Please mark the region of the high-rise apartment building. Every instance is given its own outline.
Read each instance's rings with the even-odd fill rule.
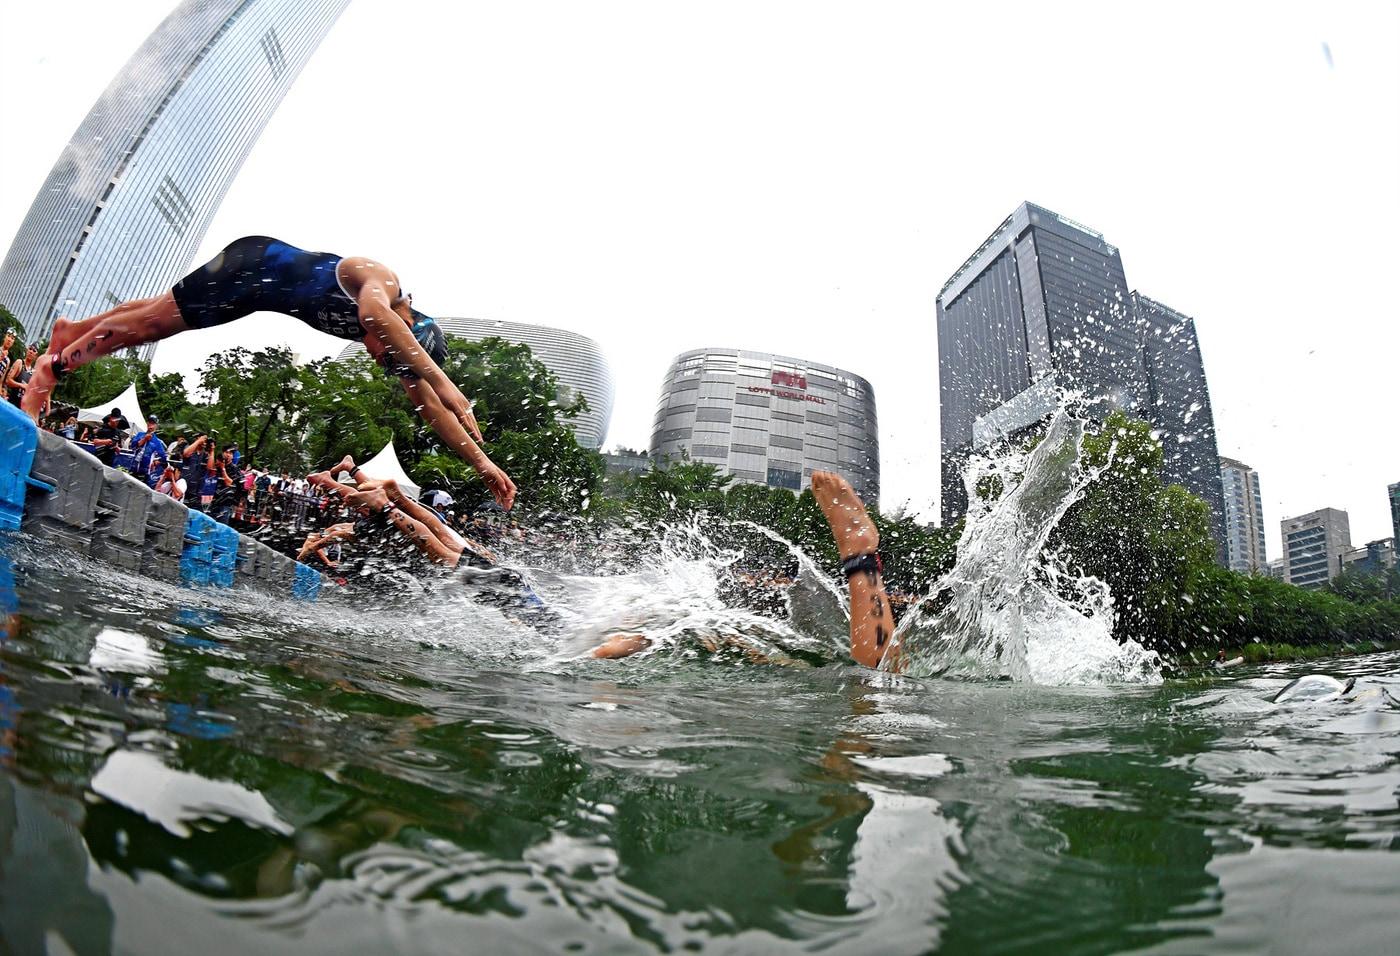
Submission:
[[[1224,538],[1227,547],[1229,568],[1240,573],[1263,573],[1267,566],[1265,539],[1260,486],[1257,472],[1248,465],[1222,455],[1219,459],[1220,478],[1223,490]]]
[[[568,405],[580,394],[585,400],[588,408],[568,421],[580,446],[592,449],[602,448],[610,423],[615,394],[612,372],[606,358],[597,342],[574,332],[540,325],[475,318],[434,316],[447,336],[473,341],[493,337],[528,346],[534,356],[554,374],[559,386],[558,401]],[[355,342],[345,347],[336,359],[342,361],[367,353],[363,343]]]
[[[1400,544],[1400,483],[1388,485],[1388,492],[1393,528],[1393,539]]]
[[[1348,513],[1343,510],[1326,508],[1302,516],[1284,519],[1281,523],[1284,557],[1287,563],[1288,582],[1297,586],[1315,589],[1323,586],[1339,573],[1341,555],[1351,549]]]
[[[873,389],[865,379],[848,371],[805,360],[759,352],[712,348],[683,353],[674,361],[663,383],[650,445],[650,457],[658,463],[685,457],[714,465],[740,480],[800,491],[808,487],[813,470],[831,470],[843,475],[871,506],[876,506],[879,493],[879,438]]]
[[[350,0],[183,0],[152,33],[105,90],[62,151],[0,265],[0,300],[22,321],[29,341],[46,338],[56,316],[88,317],[123,301],[158,294],[187,271],[210,221],[251,148],[300,71]]]
[[[969,455],[1037,424],[1056,406],[1058,388],[1082,391],[1096,414],[1117,408],[1150,422],[1163,435],[1165,480],[1181,483],[1212,507],[1212,527],[1224,561],[1224,520],[1213,420],[1194,324],[1189,317],[1130,290],[1119,251],[1099,233],[1035,204],[1022,203],[944,284],[937,300],[941,408],[942,514],[945,525],[962,514],[967,504],[961,473]]]

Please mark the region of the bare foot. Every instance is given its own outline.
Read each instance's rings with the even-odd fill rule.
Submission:
[[[65,317],[59,317],[55,321],[51,334],[49,345],[47,350],[48,354],[60,355],[74,339],[75,335],[73,331],[76,324]]]
[[[629,656],[647,648],[651,645],[650,639],[640,634],[618,634],[610,637],[602,644],[593,650],[592,656],[601,659],[615,659]]]
[[[844,560],[858,555],[872,553],[878,549],[879,535],[861,500],[847,480],[833,472],[815,471],[812,476],[812,491],[831,528],[840,556]]]
[[[356,466],[352,456],[347,454],[339,463],[327,470],[330,475],[338,477],[342,473],[353,473]]]

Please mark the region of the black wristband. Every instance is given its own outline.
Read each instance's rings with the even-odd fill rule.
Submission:
[[[854,556],[843,561],[841,565],[841,571],[848,578],[858,572],[882,573],[882,563],[878,553],[873,552]]]

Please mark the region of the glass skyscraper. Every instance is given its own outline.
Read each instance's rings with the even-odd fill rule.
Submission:
[[[350,0],[184,0],[152,33],[108,86],[66,145],[32,205],[0,267],[0,300],[22,321],[29,341],[45,338],[59,314],[82,319],[121,302],[156,294],[169,287],[187,271],[212,217],[254,143],[300,71]]]
[[[1135,291],[1132,295],[1133,313],[1138,323],[1147,388],[1147,402],[1143,416],[1156,427],[1163,449],[1163,481],[1182,485],[1210,506],[1211,535],[1216,543],[1221,563],[1228,563],[1225,504],[1212,408],[1194,320]]]
[[[678,355],[665,377],[654,421],[649,457],[658,464],[683,457],[717,466],[740,481],[765,484],[798,492],[809,487],[813,470],[831,470],[844,476],[867,502],[876,507],[880,485],[878,424],[873,389],[865,379],[850,372],[814,362],[774,354],[711,347]]]
[[[1164,479],[1180,483],[1207,501],[1212,511],[1212,528],[1223,558],[1223,507],[1213,422],[1194,324],[1189,318],[1130,290],[1118,249],[1096,231],[1034,204],[1022,203],[944,284],[937,298],[941,421],[941,511],[945,525],[959,518],[968,506],[961,473],[969,455],[1037,424],[1056,406],[1056,388],[1080,390],[1098,411],[1117,408],[1150,422],[1162,433],[1165,454]]]

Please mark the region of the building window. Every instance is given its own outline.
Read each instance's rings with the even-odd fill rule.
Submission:
[[[802,475],[800,471],[784,469],[770,466],[767,471],[767,484],[795,491],[801,490]]]
[[[152,204],[178,235],[183,235],[194,219],[194,210],[188,199],[169,175],[164,175],[152,197]]]
[[[275,76],[280,77],[286,70],[287,66],[282,48],[275,29],[269,28],[259,41],[266,58]]]

